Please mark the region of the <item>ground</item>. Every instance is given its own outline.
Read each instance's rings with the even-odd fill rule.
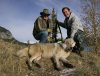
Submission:
[[[57,71],[54,67],[54,64],[53,64],[51,59],[43,59],[39,61],[42,66],[43,67],[39,68],[35,65],[33,65],[33,70],[29,70],[25,61],[27,59],[25,58],[19,58],[15,56],[16,51],[20,50],[20,49],[25,47],[28,45],[20,44],[11,42],[3,41],[5,40],[0,40],[0,76],[100,76],[100,52],[97,54],[96,54],[93,52],[82,52],[83,56],[84,57],[81,57],[74,53],[71,53],[71,54],[68,58],[69,63],[74,66],[73,68],[67,67],[63,67],[65,68],[61,71]]]

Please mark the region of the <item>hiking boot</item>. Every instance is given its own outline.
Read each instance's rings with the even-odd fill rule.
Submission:
[[[80,57],[84,57],[83,56],[81,51],[77,51],[77,53]]]
[[[83,57],[82,52],[84,50],[76,47],[74,47],[72,51],[73,52],[77,54],[81,57]]]

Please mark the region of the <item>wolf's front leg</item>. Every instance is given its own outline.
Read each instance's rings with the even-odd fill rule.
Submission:
[[[68,63],[68,60],[65,58],[61,58],[61,61],[64,63]]]
[[[62,70],[61,66],[60,65],[59,57],[55,57],[54,60],[55,61],[57,70]]]
[[[66,67],[69,68],[73,68],[75,67],[71,64],[69,62],[66,58],[61,58],[61,60]]]

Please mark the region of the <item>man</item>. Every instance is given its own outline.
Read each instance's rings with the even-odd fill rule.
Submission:
[[[48,29],[50,25],[49,14],[50,16],[49,11],[48,9],[43,9],[43,12],[40,12],[41,17],[40,15],[36,20],[34,24],[33,35],[36,40],[39,40],[40,43],[46,43],[47,42],[48,34]]]
[[[81,56],[80,50],[81,52],[83,49],[82,45],[81,45],[83,41],[83,30],[84,32],[83,27],[81,23],[79,18],[72,12],[71,12],[70,8],[66,7],[64,7],[63,9],[62,7],[62,12],[65,17],[64,23],[58,22],[60,25],[61,26],[67,29],[67,38],[72,38],[76,41],[76,45],[73,50],[75,52],[76,52]]]

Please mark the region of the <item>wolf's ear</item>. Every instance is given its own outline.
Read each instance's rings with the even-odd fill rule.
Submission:
[[[65,39],[64,42],[65,44],[69,45],[70,42],[69,39]]]

